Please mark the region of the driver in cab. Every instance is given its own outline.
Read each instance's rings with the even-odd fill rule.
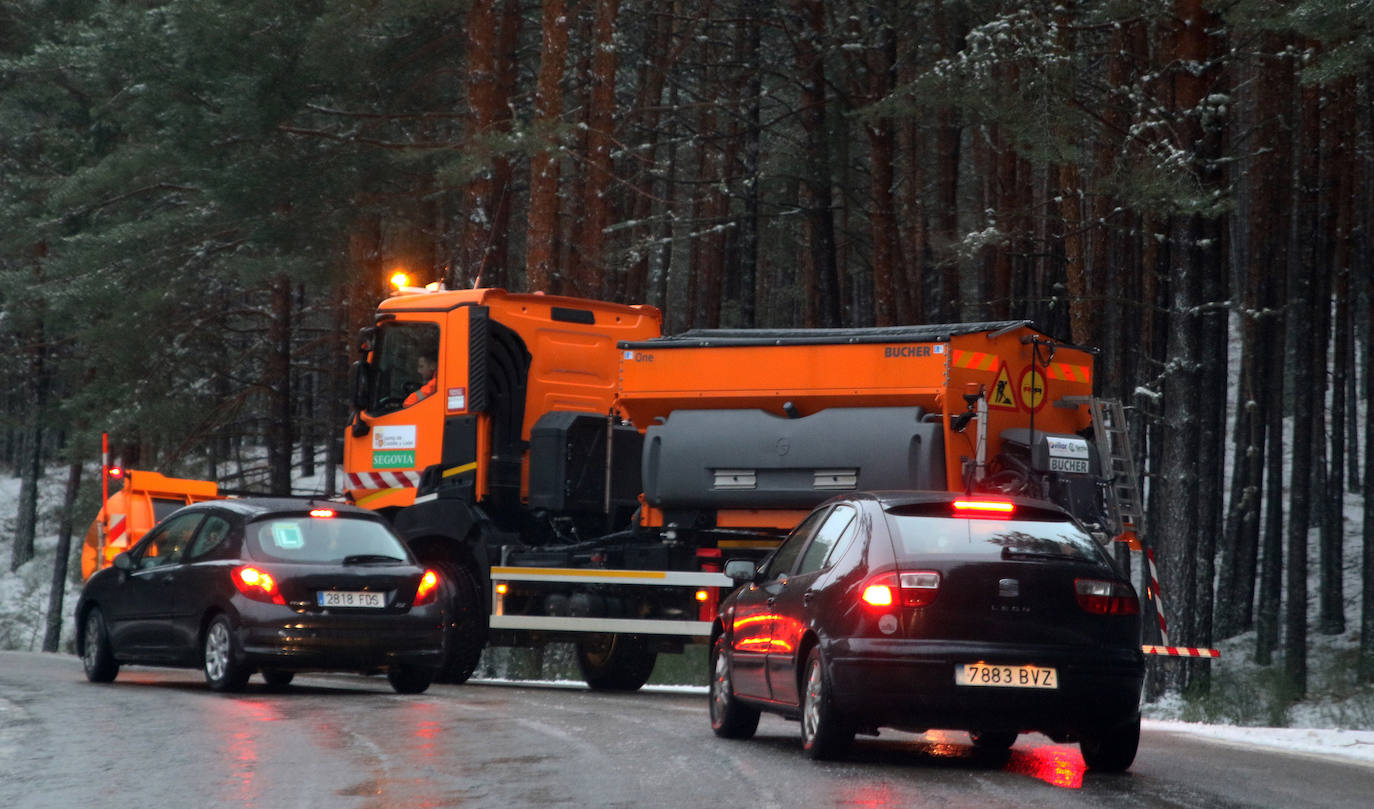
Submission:
[[[403,402],[403,406],[408,407],[417,403],[433,395],[437,389],[437,380],[436,376],[438,363],[437,358],[437,351],[426,351],[417,358],[417,368],[420,378],[427,380],[422,386],[408,395]]]

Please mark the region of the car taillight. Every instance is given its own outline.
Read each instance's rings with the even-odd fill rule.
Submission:
[[[887,607],[897,605],[908,607],[923,607],[933,603],[938,593],[940,582],[940,573],[933,571],[911,571],[907,572],[882,574],[866,582],[861,591],[861,598],[864,603],[873,607]]]
[[[414,605],[419,606],[433,603],[437,598],[439,578],[436,572],[431,569],[426,569],[417,588]]]
[[[1135,593],[1131,587],[1123,583],[1104,580],[1084,579],[1075,579],[1076,598],[1081,608],[1087,612],[1099,615],[1124,615],[1137,614],[1139,610],[1139,603]]]
[[[282,605],[287,603],[280,592],[274,579],[271,575],[253,566],[241,566],[233,569],[232,579],[237,589],[246,596],[255,600]]]

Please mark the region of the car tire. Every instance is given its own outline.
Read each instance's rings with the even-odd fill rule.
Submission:
[[[443,580],[443,597],[444,629],[443,636],[444,658],[434,679],[444,683],[461,684],[467,681],[475,670],[486,642],[487,627],[485,610],[478,596],[479,588],[473,575],[467,567],[451,562],[436,562],[433,566]]]
[[[84,630],[82,657],[83,667],[88,680],[97,683],[108,683],[114,681],[119,671],[119,665],[114,657],[107,629],[100,608],[93,607],[88,611],[84,621]]]
[[[205,633],[202,659],[204,676],[211,689],[220,692],[235,692],[244,689],[251,674],[250,670],[240,661],[235,630],[228,616],[220,614],[211,621]]]
[[[290,685],[294,678],[295,672],[286,670],[274,669],[266,669],[261,672],[263,679],[269,687],[276,688],[285,688]]]
[[[724,636],[720,636],[714,642],[710,655],[710,672],[709,713],[713,732],[719,737],[733,739],[748,739],[754,736],[760,720],[760,711],[742,703],[734,695],[730,672],[730,664],[728,644]]]
[[[434,680],[436,671],[432,668],[413,665],[403,664],[389,668],[387,674],[388,680],[396,693],[403,694],[419,694],[425,692]]]
[[[1014,744],[1019,734],[1011,731],[970,731],[969,734],[974,747],[981,751],[992,752],[999,752],[1009,750]]]
[[[1080,736],[1080,749],[1085,763],[1089,769],[1096,772],[1113,773],[1123,772],[1131,766],[1138,750],[1141,720],[1138,713],[1134,718],[1113,727],[1085,732]]]
[[[816,760],[842,759],[847,753],[856,733],[855,728],[840,717],[834,703],[833,692],[820,647],[811,650],[803,670],[802,714],[801,718],[803,749],[807,756]]]
[[[608,645],[602,646],[577,644],[576,661],[584,680],[591,689],[601,691],[631,692],[639,689],[647,682],[653,671],[658,653],[649,648],[641,638],[616,633],[611,638]]]

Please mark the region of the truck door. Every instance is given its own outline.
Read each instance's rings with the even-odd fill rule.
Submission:
[[[774,621],[771,640],[768,645],[766,664],[772,697],[776,701],[799,705],[798,670],[803,661],[798,659],[802,638],[808,625],[808,614],[813,594],[812,586],[823,573],[826,561],[831,558],[831,552],[846,534],[855,521],[856,511],[851,506],[840,504],[831,510],[806,546],[800,561],[774,597]]]

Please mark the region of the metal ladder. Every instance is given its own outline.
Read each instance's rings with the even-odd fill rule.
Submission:
[[[1143,517],[1142,499],[1123,406],[1119,400],[1086,396],[1066,397],[1066,402],[1088,405],[1091,413],[1096,445],[1105,465],[1104,476],[1107,480],[1107,506],[1119,535],[1140,536]]]

